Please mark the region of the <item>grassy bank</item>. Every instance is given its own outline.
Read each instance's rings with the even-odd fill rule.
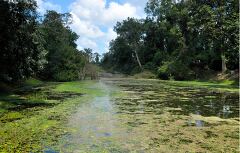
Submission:
[[[205,80],[184,81],[166,80],[159,80],[156,75],[149,71],[143,71],[143,72],[135,74],[136,75],[130,76],[127,78],[133,79],[152,80],[162,82],[171,85],[176,86],[191,87],[202,88],[206,88],[215,90],[228,91],[235,92],[239,92],[239,86],[238,75],[236,74],[230,75],[232,74],[223,74],[219,73],[208,75],[203,79]]]
[[[55,83],[37,82],[32,80],[27,82],[24,86],[18,89],[13,93],[0,95],[0,107],[1,105],[0,114],[0,152],[16,153],[17,152],[37,152],[45,149],[47,150],[49,146],[54,146],[62,135],[66,135],[69,131],[64,125],[70,115],[75,109],[77,105],[90,100],[94,97],[104,93],[98,89],[95,82],[77,82]]]
[[[210,81],[162,81],[164,82],[168,82],[166,83],[172,85],[177,86],[192,87],[201,88],[206,88],[214,90],[228,91],[235,92],[239,92],[239,86],[234,84],[234,81],[227,80],[225,81],[214,82]]]
[[[143,80],[147,81],[151,81],[161,83],[167,84],[173,86],[191,87],[200,88],[207,88],[213,90],[222,91],[239,92],[239,86],[236,82],[232,80],[214,81],[184,81],[166,80],[153,79],[147,78],[143,78],[139,77],[141,78],[131,78],[134,79]]]

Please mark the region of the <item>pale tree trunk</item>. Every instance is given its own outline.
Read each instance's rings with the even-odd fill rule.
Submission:
[[[140,59],[139,59],[137,51],[135,49],[135,55],[139,66],[142,71],[143,69],[143,68],[141,64]]]
[[[182,53],[183,55],[186,51],[187,53],[188,48],[186,44],[186,39],[183,35],[183,46]]]
[[[221,55],[222,65],[222,73],[225,73],[227,71],[226,62],[226,58],[223,51],[221,51]]]
[[[136,49],[137,47],[138,46],[134,45],[134,50],[136,58],[136,59],[141,70],[142,72],[143,70],[143,68],[141,63]]]
[[[221,58],[222,64],[222,73],[225,73],[227,71],[226,62],[226,58],[224,52],[224,45],[226,44],[223,44],[227,41],[224,41],[225,38],[222,32],[223,30],[223,23],[222,25],[223,21],[221,20],[222,18],[222,14],[218,14],[220,15],[217,24],[218,22],[219,28],[220,26],[219,30],[221,33],[220,37],[219,35],[220,39],[219,38],[220,42],[220,45],[219,43],[220,47]]]
[[[183,35],[182,39],[183,37],[182,44],[182,48],[179,53],[177,58],[179,59],[180,58],[184,56],[184,55],[188,50],[188,46],[186,44],[186,39]]]

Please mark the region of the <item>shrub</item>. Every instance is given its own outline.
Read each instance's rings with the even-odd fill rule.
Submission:
[[[141,72],[141,70],[139,66],[135,66],[131,71],[131,73],[129,74],[133,75]]]
[[[167,80],[171,78],[171,77],[175,80],[190,80],[194,78],[194,72],[187,66],[189,65],[182,63],[184,62],[179,61],[176,61],[172,62],[166,62],[159,68],[157,73],[159,78],[165,80]]]
[[[157,74],[158,78],[165,80],[169,80],[170,76],[170,73],[168,72],[168,68],[171,63],[172,62],[166,62],[158,69]]]
[[[156,78],[155,74],[154,74],[151,72],[146,70],[140,73],[135,74],[133,77],[136,79],[142,79],[140,78],[147,79],[155,79]]]
[[[174,79],[177,80],[190,80],[194,78],[194,72],[189,68],[187,64],[185,64],[180,61],[177,61],[172,63],[168,66],[168,70],[167,70],[170,75],[173,76]]]
[[[72,71],[61,71],[57,73],[54,75],[54,80],[59,81],[64,81],[62,82],[67,81],[72,81],[77,80],[78,76],[76,72]]]

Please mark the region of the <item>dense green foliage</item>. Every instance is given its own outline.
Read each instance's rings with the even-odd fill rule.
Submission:
[[[86,67],[91,67],[91,71],[93,71],[93,67],[91,63],[99,63],[100,54],[93,53],[91,49],[86,49],[82,51],[79,51],[75,42],[79,36],[69,28],[69,24],[71,24],[72,19],[70,14],[68,13],[61,14],[54,11],[47,11],[44,17],[39,16],[36,10],[37,5],[35,0],[20,0],[15,2],[11,1],[0,1],[0,49],[1,53],[0,60],[0,81],[10,83],[18,82],[28,78],[28,77],[33,76],[48,80],[63,81],[67,81],[80,79],[84,79],[88,70]]]
[[[37,18],[36,9],[36,5],[35,1],[31,0],[21,1],[17,3],[10,3],[6,1],[0,1],[0,50],[1,54],[0,59],[0,80],[7,81],[15,81],[29,76],[33,74],[37,70],[39,66],[37,61],[39,60],[39,50],[37,49],[37,45],[34,39],[34,33],[36,29],[36,16]]]
[[[165,79],[173,78],[178,80],[191,79],[196,78],[204,72],[209,70],[226,72],[227,69],[232,70],[238,69],[239,55],[238,38],[239,40],[238,30],[239,20],[238,22],[239,14],[238,1],[234,0],[206,1],[186,0],[188,1],[158,0],[150,0],[147,4],[145,10],[147,15],[146,19],[139,20],[130,18],[116,25],[115,27],[118,37],[110,43],[110,52],[105,54],[102,61],[104,67],[113,71],[118,71],[130,74],[142,70],[142,68],[151,70],[157,73],[160,78]]]
[[[4,94],[0,94],[0,138],[0,152],[8,153],[25,152],[46,152],[47,149],[57,144],[62,136],[70,133],[71,129],[67,128],[66,123],[68,122],[68,118],[81,103],[93,100],[97,96],[102,96],[105,92],[101,88],[101,86],[96,86],[96,82],[90,81],[55,83],[47,82],[40,82],[37,80],[31,79],[26,82],[26,84],[20,88],[16,89],[15,93]],[[90,88],[95,85],[97,88]],[[59,146],[55,149],[59,150]],[[85,94],[88,96],[81,96]]]
[[[132,74],[143,71],[145,69],[155,72],[161,79],[171,79],[182,80],[198,78],[209,70],[226,72],[228,70],[233,70],[238,69],[239,57],[238,39],[239,11],[237,0],[203,1],[190,0],[184,1],[164,0],[149,0],[146,6],[145,11],[147,15],[145,19],[140,19],[129,18],[119,23],[113,28],[118,35],[116,39],[110,42],[110,51],[103,56],[101,64],[107,69],[113,71],[119,71],[123,73]],[[36,11],[36,1],[32,0],[20,0],[16,2],[6,1],[0,2],[0,81],[10,83],[23,80],[31,76],[36,76],[46,80],[67,81],[81,79],[91,76],[91,78],[96,78],[96,68],[93,64],[100,64],[100,55],[94,52],[90,49],[86,49],[79,51],[75,42],[79,36],[68,27],[72,19],[69,13],[60,14],[54,11],[48,11],[43,17],[39,17]]]
[[[46,51],[47,49],[46,60],[48,61],[46,64],[46,69],[43,70],[43,76],[48,79],[56,80],[61,81],[73,80],[79,77],[80,68],[84,66],[85,59],[82,52],[81,52],[76,49],[77,45],[75,43],[78,37],[78,35],[70,30],[67,24],[68,24],[71,18],[70,14],[60,14],[56,12],[52,11],[48,11],[44,18],[43,23],[39,25],[39,29],[45,41],[42,45]]]

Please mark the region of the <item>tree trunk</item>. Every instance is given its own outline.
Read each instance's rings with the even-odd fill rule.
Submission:
[[[188,48],[186,43],[186,39],[184,35],[183,38],[183,45],[182,54],[185,54],[187,52]]]
[[[143,68],[138,55],[137,50],[137,43],[135,44],[134,44],[133,48],[134,46],[134,50],[136,58],[136,59],[141,70],[142,72],[143,70]]]
[[[137,52],[136,49],[134,50],[137,61],[139,66],[141,70],[142,71],[143,71],[143,67],[142,66]]]
[[[222,62],[222,73],[225,73],[227,70],[226,63],[226,59],[224,54],[222,50],[221,58]]]

